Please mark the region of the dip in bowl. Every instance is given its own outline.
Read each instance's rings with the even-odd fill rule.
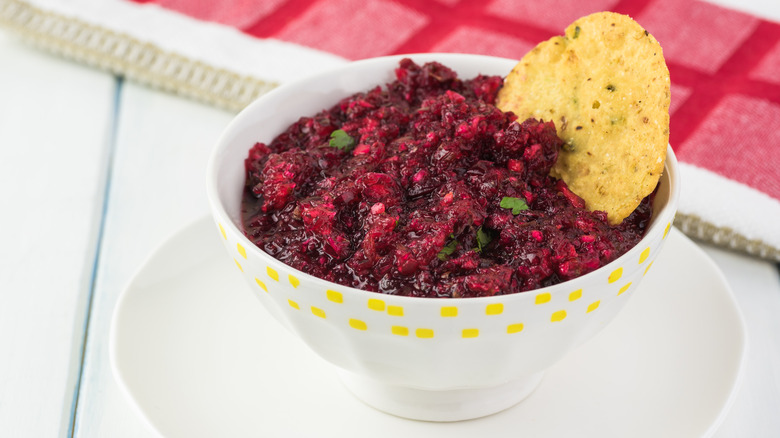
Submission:
[[[480,75],[506,75],[517,61],[476,55],[428,54],[379,58],[350,63],[344,67],[279,87],[251,104],[226,128],[211,157],[207,177],[207,188],[212,214],[230,256],[265,307],[285,326],[318,354],[336,366],[345,385],[361,400],[383,411],[409,418],[438,421],[451,421],[480,417],[508,408],[528,396],[539,383],[544,370],[604,327],[621,309],[658,254],[674,217],[679,193],[677,162],[669,147],[664,173],[652,203],[652,218],[640,243],[607,265],[572,280],[519,293],[463,298],[435,298],[381,294],[323,280],[288,266],[255,246],[245,235],[242,223],[242,199],[246,179],[245,158],[256,142],[269,143],[302,116],[311,116],[350,95],[393,82],[400,59],[408,57],[420,65],[433,60],[455,70],[463,80]]]

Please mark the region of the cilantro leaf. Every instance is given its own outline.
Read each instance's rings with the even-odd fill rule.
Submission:
[[[447,257],[452,254],[455,250],[459,243],[458,241],[453,239],[448,244],[443,247],[437,255],[440,260],[445,261],[449,258]]]
[[[520,213],[520,211],[528,210],[529,208],[524,198],[508,197],[503,197],[499,204],[501,208],[511,209],[514,216]]]
[[[329,142],[329,146],[334,147],[341,150],[345,150],[349,149],[355,145],[355,139],[354,139],[342,129],[338,129],[331,133]]]
[[[477,231],[477,246],[479,247],[475,248],[478,252],[482,252],[483,248],[487,246],[492,240],[492,236],[481,227]]]

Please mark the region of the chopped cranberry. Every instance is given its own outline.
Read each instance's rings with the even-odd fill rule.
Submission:
[[[518,121],[513,113],[503,113],[493,105],[503,80],[497,76],[481,76],[463,81],[450,69],[436,62],[420,66],[405,58],[396,70],[396,81],[343,99],[330,109],[297,121],[269,144],[256,143],[246,158],[246,188],[241,208],[246,235],[269,255],[312,275],[347,286],[391,294],[428,297],[474,297],[514,293],[547,286],[585,274],[617,258],[640,240],[651,216],[650,197],[619,226],[609,226],[605,212],[588,212],[583,200],[549,175],[562,144],[552,122],[532,120]],[[351,138],[350,147],[331,147],[330,135],[338,129]]]

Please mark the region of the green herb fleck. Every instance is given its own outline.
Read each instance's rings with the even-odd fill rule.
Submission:
[[[528,210],[529,208],[524,198],[508,197],[503,197],[500,203],[501,208],[511,209],[513,215],[516,215],[520,213],[520,211]]]
[[[345,150],[349,149],[354,146],[355,140],[350,136],[342,129],[338,129],[331,133],[329,142],[329,146],[334,147],[341,150]]]
[[[573,39],[579,38],[578,37],[580,33],[581,29],[578,25],[577,27],[576,25],[574,35],[573,34]]]
[[[477,243],[478,247],[475,250],[482,253],[483,248],[487,246],[492,240],[492,236],[481,227],[477,231]]]
[[[437,255],[440,260],[445,261],[447,260],[449,255],[450,255],[454,252],[458,245],[458,241],[453,239],[447,244],[443,247]]]

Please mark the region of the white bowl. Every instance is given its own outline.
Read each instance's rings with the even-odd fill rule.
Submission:
[[[350,288],[316,278],[288,266],[263,252],[244,236],[239,212],[245,178],[244,159],[255,142],[268,142],[302,116],[309,116],[336,103],[342,98],[394,80],[394,69],[404,56],[393,56],[354,62],[337,69],[284,85],[248,105],[227,127],[214,150],[207,170],[207,191],[216,227],[237,267],[236,272],[246,278],[262,303],[278,320],[320,356],[337,366],[345,385],[364,402],[389,413],[415,419],[447,421],[475,418],[508,408],[526,397],[539,384],[543,371],[606,326],[622,308],[659,253],[674,217],[679,196],[679,174],[675,157],[670,147],[653,208],[653,218],[645,236],[638,245],[611,263],[584,276],[543,289],[493,297],[445,299],[392,296]],[[419,64],[435,60],[457,71],[464,80],[480,74],[506,75],[517,61],[483,56],[451,54],[405,55]]]

